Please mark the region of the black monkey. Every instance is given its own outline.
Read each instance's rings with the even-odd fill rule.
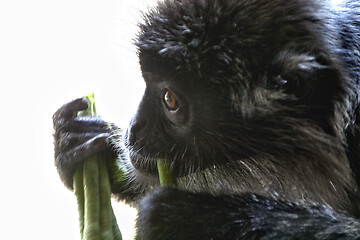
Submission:
[[[138,207],[137,239],[360,239],[359,205],[360,163],[360,2],[349,1],[334,8],[330,1],[316,0],[165,0],[145,15],[135,42],[146,87],[143,98],[129,128],[124,134],[113,125],[111,132],[103,120],[87,118],[74,118],[74,113],[87,107],[87,102],[80,98],[65,105],[54,114],[55,162],[61,178],[67,187],[72,188],[72,175],[75,167],[88,155],[101,151],[108,156],[110,164],[124,165],[129,173],[127,181],[122,183],[116,181],[117,171],[111,172],[113,193],[120,199]],[[167,159],[178,178],[178,188],[158,188],[156,162],[158,158]]]

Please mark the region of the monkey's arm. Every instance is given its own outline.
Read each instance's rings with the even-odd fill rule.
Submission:
[[[322,206],[303,206],[275,199],[247,194],[232,196],[216,196],[206,193],[193,193],[171,188],[162,188],[144,198],[140,205],[137,223],[137,239],[200,239],[227,239],[231,240],[238,239],[360,239],[360,223],[352,217],[338,213],[329,208]]]

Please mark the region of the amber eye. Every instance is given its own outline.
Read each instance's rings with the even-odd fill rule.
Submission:
[[[163,100],[166,107],[171,111],[175,111],[179,108],[179,104],[178,103],[175,95],[172,91],[168,90],[165,93],[164,97],[163,95]]]

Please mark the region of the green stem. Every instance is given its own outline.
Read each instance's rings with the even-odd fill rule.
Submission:
[[[84,161],[82,165],[76,168],[73,179],[74,193],[77,199],[79,216],[79,222],[81,238],[83,240],[122,240],[121,234],[116,221],[111,204],[111,190],[109,177],[105,159],[99,154],[95,154]],[[89,102],[89,107],[87,110],[79,112],[77,116],[89,116],[93,117],[97,116],[94,97],[94,94],[89,94],[86,97]]]
[[[157,164],[158,171],[160,184],[162,186],[175,186],[177,185],[176,178],[171,171],[170,166],[168,162],[162,159],[158,159]]]
[[[113,235],[112,227],[111,202],[110,203],[111,194],[110,187],[109,178],[105,161],[98,160],[100,176],[100,183],[99,187],[100,193],[100,219],[101,239],[104,240],[111,240],[114,238]]]
[[[73,181],[74,193],[76,197],[77,201],[79,217],[79,224],[81,239],[83,239],[84,225],[84,195],[83,176],[83,166],[81,165],[76,169],[73,177]]]
[[[85,212],[84,217],[84,240],[96,240],[100,239],[100,224],[99,220],[100,214],[99,184],[99,172],[98,165],[97,156],[90,156],[84,163],[83,183],[84,185],[84,196],[85,200],[84,209]]]

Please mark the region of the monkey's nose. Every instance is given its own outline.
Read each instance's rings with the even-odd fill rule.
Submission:
[[[140,140],[145,138],[147,134],[148,124],[148,120],[144,117],[137,115],[131,120],[130,126],[127,132],[127,138],[128,144],[132,145],[132,146],[136,144]]]

